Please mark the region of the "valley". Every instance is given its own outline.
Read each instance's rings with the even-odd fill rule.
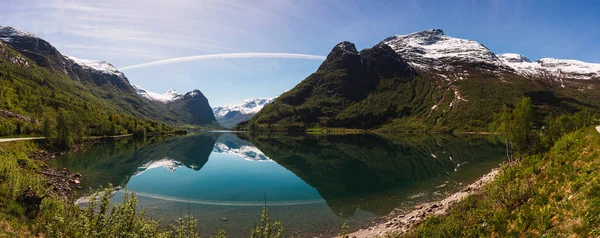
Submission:
[[[217,105],[205,95],[216,87],[153,92],[131,82],[127,76],[109,62],[66,56],[49,42],[33,34],[8,26],[0,26],[0,228],[6,236],[63,237],[197,237],[204,235],[227,237],[341,236],[384,237],[596,236],[600,225],[597,180],[600,121],[600,64],[568,59],[542,58],[534,61],[518,53],[495,53],[481,42],[449,36],[439,28],[383,38],[369,48],[359,50],[354,43],[345,40],[334,45],[321,64],[289,89],[227,105]],[[131,70],[151,63],[122,67]],[[308,55],[312,61],[321,57]]]

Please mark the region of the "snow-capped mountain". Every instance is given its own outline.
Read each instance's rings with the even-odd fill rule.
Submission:
[[[15,29],[15,28],[8,26],[0,26],[0,36],[1,34],[0,40],[7,42],[10,42],[14,40],[17,40],[22,37],[35,37],[35,35],[31,34],[31,33]]]
[[[484,45],[476,41],[456,38],[448,36],[441,29],[433,29],[404,35],[395,35],[380,42],[389,46],[412,66],[418,69],[432,69],[444,71],[460,68],[464,70],[478,69],[508,72],[513,72],[526,77],[534,77],[547,78],[558,81],[562,79],[600,79],[600,64],[588,63],[575,60],[548,58],[543,58],[533,62],[523,55],[512,53],[500,54],[496,55]],[[459,79],[462,77],[454,77]]]
[[[139,95],[149,100],[162,102],[164,103],[173,101],[178,99],[182,97],[183,95],[172,88],[161,94],[153,92],[148,91],[141,87],[137,85],[132,85],[133,87]]]
[[[249,120],[253,116],[258,112],[266,105],[272,102],[276,98],[274,97],[270,98],[264,98],[248,99],[244,100],[239,104],[221,107],[214,107],[213,112],[215,116],[220,123],[227,128],[229,128],[241,122]]]
[[[563,78],[587,80],[597,78],[595,79],[600,79],[600,64],[588,63],[576,60],[572,60],[551,58],[543,58],[536,61],[532,62],[526,57],[522,55],[513,53],[498,54],[498,57],[507,65],[523,76],[528,76],[548,78],[556,78],[561,79]]]
[[[67,56],[65,55],[66,58],[70,60],[75,64],[77,64],[84,68],[92,70],[98,71],[105,74],[111,74],[119,76],[124,77],[124,74],[121,72],[111,64],[105,61],[99,60],[95,60],[81,59],[71,56]]]
[[[234,111],[239,112],[243,114],[248,114],[255,113],[259,111],[266,105],[274,100],[276,98],[264,98],[248,99],[244,100],[239,104],[222,107],[217,107],[213,108],[214,114],[219,117],[224,117],[228,113]]]
[[[390,37],[380,42],[389,46],[412,66],[416,68],[424,68],[447,69],[457,65],[466,63],[470,65],[477,65],[483,68],[490,68],[505,67],[504,63],[492,52],[482,44],[473,40],[461,39],[448,36],[440,29],[432,29],[405,35],[397,35]]]
[[[272,160],[268,157],[261,151],[251,143],[245,140],[239,138],[231,134],[226,133],[228,134],[224,134],[218,139],[213,148],[213,153],[223,153],[235,155],[245,160],[252,161],[272,162]]]

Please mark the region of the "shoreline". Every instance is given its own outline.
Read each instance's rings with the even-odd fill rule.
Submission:
[[[52,192],[60,197],[69,198],[79,191],[87,189],[79,185],[83,176],[81,174],[70,171],[64,168],[57,168],[47,165],[46,161],[53,159],[57,157],[77,152],[83,149],[96,144],[102,141],[109,140],[119,140],[132,138],[132,134],[124,134],[126,135],[106,136],[99,136],[85,137],[82,141],[75,143],[68,149],[55,149],[42,146],[32,153],[27,156],[31,159],[42,162],[41,169],[35,173],[44,176],[47,182],[52,188]],[[161,134],[153,134],[146,137],[156,136]]]
[[[348,237],[367,238],[382,236],[391,231],[396,232],[399,234],[404,234],[412,229],[423,221],[429,216],[436,215],[444,215],[449,211],[452,205],[460,201],[469,195],[481,192],[484,186],[492,181],[500,171],[500,167],[497,167],[474,182],[457,192],[439,201],[423,203],[417,206],[411,211],[407,213],[397,214],[392,213],[384,217],[382,222],[364,229],[360,229],[347,235]]]

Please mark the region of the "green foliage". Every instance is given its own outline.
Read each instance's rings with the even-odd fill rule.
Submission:
[[[542,131],[543,136],[542,139],[542,143],[545,148],[550,148],[558,140],[564,135],[568,133],[576,130],[579,128],[587,127],[595,125],[600,124],[600,114],[584,110],[571,115],[567,114],[562,114],[558,116],[551,116],[547,117],[544,123],[546,127]]]
[[[169,232],[160,228],[157,221],[146,219],[144,210],[137,212],[137,200],[134,193],[125,193],[123,203],[110,207],[110,198],[114,189],[110,186],[96,194],[92,195],[87,208],[82,210],[77,205],[59,200],[55,199],[44,199],[41,209],[44,215],[45,227],[45,233],[51,237],[171,237]]]
[[[348,226],[348,221],[346,221],[348,220],[344,221],[343,225],[342,225],[340,233],[338,235],[339,238],[346,238],[350,237],[348,235],[349,224]]]
[[[26,153],[34,148],[34,145],[30,143],[22,143],[8,142],[1,145],[0,150],[0,207],[10,201],[14,202],[18,196],[22,194],[26,189],[30,187],[39,194],[45,194],[45,184],[42,178],[38,175],[30,172],[38,166],[34,163],[29,163]],[[27,173],[22,172],[27,170]]]
[[[51,138],[55,136],[57,123],[56,123],[55,119],[47,115],[45,117],[44,115],[44,120],[42,126],[42,136],[49,138]]]
[[[57,132],[57,140],[56,142],[59,147],[64,148],[68,148],[72,146],[73,142],[73,136],[71,131],[71,127],[72,121],[70,116],[67,111],[61,108],[58,112],[57,120],[57,124],[56,128]]]
[[[530,181],[524,180],[518,176],[518,171],[512,167],[508,167],[503,169],[503,176],[498,176],[494,181],[494,185],[485,190],[485,195],[491,199],[494,200],[505,209],[511,210],[516,208],[524,203],[534,195],[530,189]]]
[[[600,219],[600,186],[598,186],[600,178],[600,162],[598,158],[600,154],[600,135],[595,129],[588,127],[562,136],[549,151],[524,157],[521,162],[515,165],[505,165],[492,183],[485,186],[483,194],[475,194],[454,205],[448,215],[430,217],[415,229],[404,236],[409,237],[501,237],[514,236],[537,237],[541,236],[558,237],[594,237],[599,235]],[[563,119],[555,121],[570,121]]]
[[[133,133],[133,137],[138,138],[145,138],[146,136],[146,129],[140,125],[138,125]]]
[[[539,145],[538,141],[539,139],[534,131],[534,121],[533,106],[530,98],[526,97],[517,104],[515,109],[512,110],[505,106],[497,119],[497,130],[506,135],[508,142],[517,152],[524,153],[533,153],[537,151],[535,146]]]
[[[251,238],[279,238],[284,237],[284,228],[280,221],[277,220],[272,223],[266,204],[263,208],[261,216],[260,224],[255,226],[251,231]]]
[[[173,237],[178,238],[199,238],[200,234],[198,232],[198,228],[197,219],[194,218],[190,216],[187,215],[183,218],[179,218],[176,224],[172,227],[173,233]]]
[[[15,133],[16,127],[14,124],[4,119],[0,118],[0,136],[2,136],[11,135]]]

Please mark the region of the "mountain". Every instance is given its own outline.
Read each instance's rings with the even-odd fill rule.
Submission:
[[[499,58],[486,47],[484,45],[472,40],[461,39],[447,36],[441,29],[432,29],[405,35],[396,35],[385,39],[381,44],[385,44],[389,46],[412,66],[416,68],[431,69],[438,69],[442,70],[457,67],[492,69],[507,68]]]
[[[157,103],[137,94],[141,88],[134,88],[125,75],[108,62],[97,60],[80,59],[72,56],[65,56],[48,42],[32,34],[5,26],[0,26],[0,39],[4,62],[9,63],[11,68],[7,68],[6,75],[11,78],[2,85],[7,88],[18,86],[37,100],[43,99],[40,106],[35,110],[31,107],[18,106],[13,103],[0,104],[1,109],[28,116],[39,117],[43,115],[53,115],[60,108],[66,109],[70,111],[89,111],[90,117],[106,117],[102,119],[89,119],[86,123],[89,127],[96,128],[109,127],[104,123],[99,122],[109,119],[106,114],[116,113],[145,120],[157,121],[163,124],[189,124],[214,127],[219,126],[206,99],[199,93],[189,94],[187,98],[177,103],[172,107],[163,103]],[[184,97],[173,91],[166,95],[160,95],[160,99],[170,96],[174,100]],[[122,127],[128,127],[129,123],[124,121],[120,121]],[[14,76],[19,76],[19,82],[15,83]],[[43,106],[48,106],[55,109],[51,111]],[[154,125],[150,130],[156,130],[156,121]],[[206,110],[212,115],[206,115]],[[18,123],[12,120],[11,124]],[[149,94],[145,96],[157,96]],[[80,107],[83,109],[73,110]]]
[[[161,94],[156,93],[152,92],[146,90],[140,86],[136,85],[132,85],[133,87],[139,95],[147,99],[147,100],[154,101],[164,102],[164,103],[173,101],[180,98],[183,95],[176,91],[172,88]]]
[[[496,114],[506,105],[514,105],[524,96],[531,97],[541,121],[546,116],[585,110],[600,111],[600,85],[598,65],[577,61],[546,58],[531,63],[526,57],[513,54],[495,54],[483,44],[474,41],[447,36],[442,30],[433,29],[406,35],[396,35],[385,39],[371,48],[358,52],[351,42],[342,42],[335,46],[317,71],[309,76],[289,91],[284,93],[245,123],[241,123],[236,129],[255,130],[303,130],[321,127],[371,129],[387,131],[410,131],[437,130],[442,131],[465,130],[486,130]]]
[[[266,105],[272,102],[276,98],[275,97],[271,98],[265,98],[247,99],[243,101],[239,104],[222,107],[216,107],[212,108],[214,114],[216,118],[224,127],[229,128],[250,119]]]
[[[165,106],[169,112],[173,113],[176,117],[190,124],[207,126],[216,128],[220,128],[222,127],[216,119],[212,112],[211,108],[207,99],[200,91],[196,89],[185,94],[181,94],[172,88],[161,94],[148,91],[137,85],[133,85],[137,93],[148,101],[154,104]]]
[[[203,95],[201,91],[197,90],[194,90],[183,95],[172,101],[166,103],[168,110],[172,112],[176,117],[187,122],[191,124],[198,125],[203,125],[212,127],[217,128],[223,128],[216,119],[209,104],[208,99]]]
[[[526,57],[522,55],[513,53],[504,53],[497,56],[507,65],[520,75],[531,77],[554,79],[560,80],[565,78],[568,79],[591,80],[600,80],[600,64],[588,63],[576,60],[571,60],[551,58],[543,58],[536,61],[532,62]],[[560,87],[564,87],[563,83]]]

